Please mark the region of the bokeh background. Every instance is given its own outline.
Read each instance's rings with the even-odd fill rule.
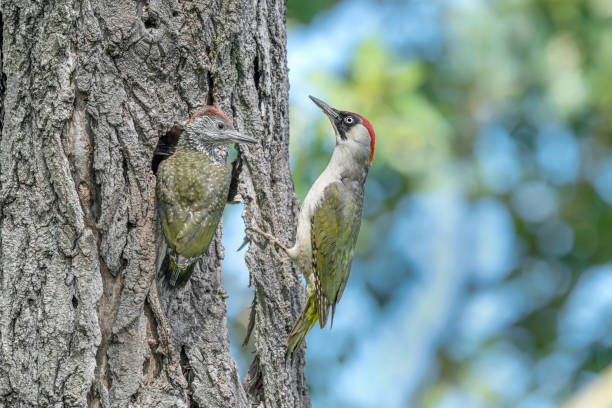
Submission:
[[[559,406],[596,379],[612,361],[612,52],[612,0],[377,0],[310,1],[288,0],[288,60],[290,76],[292,174],[300,200],[326,164],[335,143],[329,122],[306,96],[311,93],[337,107],[361,113],[373,123],[377,137],[376,151],[367,184],[362,226],[349,284],[338,307],[333,330],[315,328],[307,338],[307,377],[314,407],[436,407],[497,407],[546,408]],[[228,290],[233,352],[244,375],[252,357],[252,350],[240,348],[252,296],[242,255],[233,256],[244,235],[239,206],[226,210],[224,240],[228,253],[224,265],[224,282]]]

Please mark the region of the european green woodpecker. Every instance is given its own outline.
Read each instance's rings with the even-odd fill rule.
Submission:
[[[157,174],[157,185],[156,189],[157,207],[166,245],[166,254],[158,275],[167,280],[171,286],[183,285],[189,279],[196,261],[207,249],[217,228],[227,200],[231,177],[231,169],[227,167],[224,153],[219,147],[233,143],[256,143],[255,139],[244,135],[235,130],[227,116],[214,106],[208,106],[196,112],[183,126],[175,126],[165,137],[161,138],[154,156],[153,169]]]
[[[253,227],[248,227],[283,249],[302,271],[306,279],[306,306],[291,332],[288,339],[288,351],[293,352],[299,347],[308,331],[319,321],[320,327],[325,327],[331,307],[332,326],[336,306],[344,291],[350,272],[354,249],[360,227],[364,194],[364,185],[373,156],[375,143],[375,133],[369,121],[359,114],[335,109],[317,98],[310,96],[313,101],[328,117],[335,131],[336,145],[329,163],[326,168],[308,191],[299,214],[295,246],[287,248],[271,235]]]

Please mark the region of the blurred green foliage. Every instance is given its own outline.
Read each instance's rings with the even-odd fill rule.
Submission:
[[[387,39],[376,33],[357,47],[349,65],[340,73],[319,72],[310,77],[311,85],[325,91],[331,105],[361,113],[374,124],[377,139],[375,156],[368,183],[377,185],[381,203],[366,211],[359,244],[360,262],[366,264],[385,252],[389,240],[370,235],[381,231],[372,226],[387,222],[399,201],[417,192],[429,192],[449,183],[456,183],[469,204],[487,196],[503,204],[511,214],[516,253],[510,273],[498,281],[482,283],[467,277],[465,297],[456,307],[460,310],[472,295],[497,287],[524,287],[522,306],[514,319],[475,344],[474,350],[460,354],[455,350],[458,339],[452,322],[439,347],[436,372],[428,376],[417,396],[411,396],[412,406],[436,407],[450,391],[458,388],[478,397],[483,406],[514,406],[518,403],[490,385],[478,367],[487,354],[511,344],[532,366],[554,353],[575,353],[576,364],[563,384],[546,395],[558,402],[566,399],[578,389],[590,373],[596,374],[612,362],[612,354],[604,340],[596,338],[578,350],[562,345],[560,321],[570,307],[569,300],[585,270],[611,261],[612,237],[611,184],[599,184],[612,151],[612,2],[608,0],[497,0],[464,7],[445,6],[442,16],[442,38],[438,53],[432,59],[390,47]],[[293,175],[298,195],[303,196],[327,162],[333,145],[330,126],[322,114],[314,133],[310,122],[293,110],[291,115]],[[508,134],[519,166],[515,181],[492,181],[485,150],[479,150],[488,128],[499,128]],[[531,182],[549,189],[557,209],[539,219],[521,210],[521,190]],[[530,282],[532,272],[545,264],[560,285],[549,295],[540,295]],[[289,1],[289,15],[307,23],[320,8]],[[576,175],[568,171],[564,152],[578,154]],[[568,249],[557,242],[558,225],[571,236]],[[390,300],[396,295],[393,288],[386,288],[379,295]],[[539,211],[537,199],[527,210]],[[533,381],[530,390],[547,385]],[[561,150],[557,159],[551,145]],[[367,286],[374,278],[365,278]]]
[[[379,137],[375,152],[377,165],[389,166],[399,173],[412,176],[424,182],[434,176],[437,168],[448,161],[452,131],[449,124],[436,107],[420,90],[427,80],[426,66],[418,62],[405,62],[393,56],[378,41],[368,41],[359,47],[346,75],[342,78],[325,76],[321,74],[313,76],[313,83],[326,90],[332,97],[332,106],[349,106],[353,109],[366,115],[376,124],[376,131]]]
[[[287,16],[289,24],[298,23],[308,23],[320,12],[330,8],[339,1],[337,0],[311,0],[307,1],[299,0],[287,0]]]

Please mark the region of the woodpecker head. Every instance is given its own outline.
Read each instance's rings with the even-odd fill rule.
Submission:
[[[372,126],[368,120],[361,115],[351,112],[337,110],[321,100],[313,96],[309,96],[312,101],[328,116],[335,130],[337,146],[343,144],[348,146],[352,150],[367,153],[368,160],[371,164],[373,158],[375,143],[375,134]]]
[[[242,134],[235,130],[229,118],[214,106],[208,106],[195,112],[193,116],[183,125],[184,131],[181,136],[185,143],[195,150],[202,151],[208,148],[235,143],[257,143],[256,139]]]

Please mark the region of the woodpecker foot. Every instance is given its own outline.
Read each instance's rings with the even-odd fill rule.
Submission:
[[[274,245],[282,249],[284,252],[288,254],[288,249],[286,246],[279,242],[277,238],[272,235],[257,228],[252,225],[245,228],[248,230],[255,232],[267,240]],[[243,245],[244,247],[244,242]]]

